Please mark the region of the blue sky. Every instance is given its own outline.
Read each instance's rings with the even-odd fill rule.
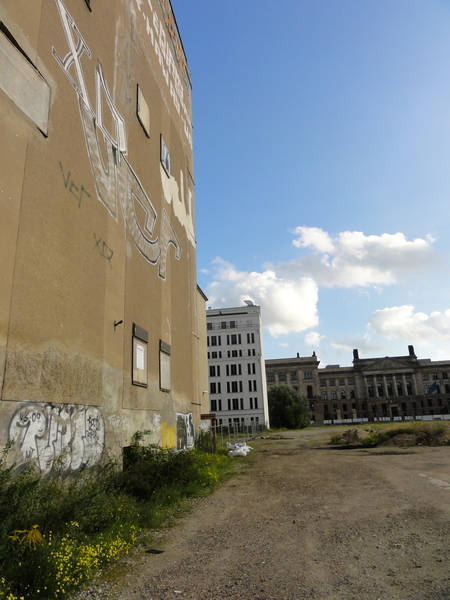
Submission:
[[[450,2],[444,0],[203,0],[171,0],[192,76],[198,281],[213,308],[241,305],[248,298],[262,307],[266,359],[317,354],[322,364],[351,365],[353,348],[359,348],[360,357],[405,355],[412,343],[419,358],[450,359],[449,201],[450,197]]]

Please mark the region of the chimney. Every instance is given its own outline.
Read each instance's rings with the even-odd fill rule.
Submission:
[[[353,360],[359,360],[359,356],[358,349],[354,349],[353,352]]]
[[[298,352],[297,353],[297,358],[300,358],[300,356]]]

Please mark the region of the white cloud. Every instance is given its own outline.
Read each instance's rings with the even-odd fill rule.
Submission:
[[[210,305],[216,307],[230,307],[243,305],[243,301],[249,299],[261,307],[263,324],[274,337],[291,332],[301,332],[318,324],[317,308],[318,294],[318,287],[312,278],[298,275],[294,278],[285,277],[281,279],[272,269],[261,272],[248,272],[238,271],[235,266],[217,257],[214,262],[217,270],[214,277],[215,281],[208,286],[206,290]]]
[[[399,306],[381,309],[376,311],[369,316],[368,323],[371,329],[379,335],[381,335],[388,339],[401,339],[412,342],[417,342],[423,345],[439,342],[450,342],[450,309],[443,312],[433,312],[428,315],[422,312],[414,312],[414,306],[410,305]]]
[[[306,334],[304,339],[305,343],[309,346],[315,347],[319,347],[321,342],[325,337],[324,335],[321,335],[317,332],[308,332],[310,333]]]
[[[405,275],[421,272],[426,267],[436,266],[437,254],[432,246],[434,240],[430,235],[425,239],[417,238],[409,242],[403,233],[374,235],[365,236],[362,232],[348,231],[332,236],[318,228],[298,227],[293,231],[297,236],[292,243],[297,247],[311,250],[308,254],[301,256],[289,263],[280,263],[277,267],[277,273],[292,276],[295,271],[311,277],[320,285],[327,287],[379,286],[397,284]]]
[[[273,337],[300,332],[316,327],[319,321],[317,304],[319,287],[357,287],[360,292],[369,294],[368,290],[381,294],[385,286],[399,283],[408,275],[418,274],[437,266],[441,258],[432,246],[434,239],[429,236],[408,241],[403,233],[375,235],[346,231],[332,236],[318,227],[295,227],[293,244],[301,250],[301,255],[290,262],[282,262],[265,265],[263,270],[250,272],[240,271],[232,264],[220,258],[213,260],[214,270],[208,274],[214,279],[205,290],[211,306],[220,307],[240,306],[248,299],[261,306],[264,326]],[[332,344],[336,350],[346,350],[354,348],[376,352],[377,346],[363,339],[337,341]],[[372,329],[396,336],[395,329],[387,315],[383,318],[374,312],[370,321]],[[322,338],[314,331],[305,336],[305,344],[318,347]],[[409,324],[420,322],[420,317],[408,320]],[[406,339],[413,339],[410,333],[405,333]],[[432,320],[430,315],[428,328]]]
[[[337,353],[345,352],[345,354],[353,351],[353,349],[358,349],[364,356],[376,356],[383,347],[383,344],[377,341],[373,341],[369,335],[366,334],[362,337],[355,337],[348,335],[340,340],[335,340],[330,343],[331,348],[332,347],[339,352]]]
[[[293,231],[299,236],[293,243],[296,247],[303,248],[311,248],[323,253],[333,253],[335,249],[331,238],[328,233],[324,232],[321,228],[300,226]]]

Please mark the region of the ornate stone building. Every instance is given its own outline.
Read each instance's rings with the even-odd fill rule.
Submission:
[[[285,384],[294,388],[303,396],[309,398],[311,423],[324,424],[352,422],[424,419],[450,419],[449,409],[450,397],[450,361],[432,361],[428,359],[418,359],[414,352],[413,346],[408,346],[409,354],[404,356],[360,359],[358,350],[353,350],[353,367],[341,367],[337,365],[329,365],[319,369],[319,361],[316,356],[282,359],[266,360],[267,387],[279,384]]]

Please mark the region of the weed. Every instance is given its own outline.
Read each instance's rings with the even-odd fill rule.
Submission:
[[[120,470],[116,461],[108,458],[101,466],[89,468],[65,478],[58,467],[44,477],[27,468],[17,471],[11,466],[6,466],[6,451],[0,459],[0,600],[62,600],[92,577],[94,573],[130,548],[148,528],[160,527],[182,511],[185,499],[205,494],[227,476],[233,463],[228,457],[199,450],[180,452],[144,444],[146,431],[135,433],[131,446],[124,455],[124,469]]]

